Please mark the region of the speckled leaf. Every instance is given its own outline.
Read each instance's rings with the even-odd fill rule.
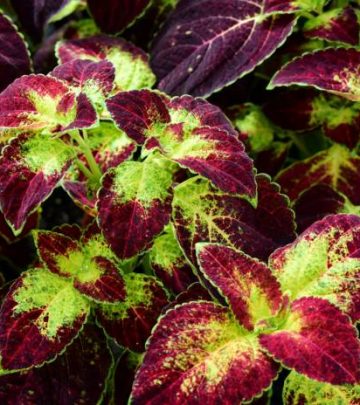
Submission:
[[[264,0],[249,1],[245,0],[225,0],[219,5],[219,1],[209,0],[195,1],[181,0],[176,9],[170,16],[155,41],[152,53],[152,66],[159,80],[159,88],[167,93],[176,95],[189,94],[200,96],[206,96],[228,85],[252,70],[265,59],[269,57],[286,39],[293,30],[295,19],[290,15],[270,15],[264,12]]]
[[[321,13],[322,10],[328,1],[329,0],[265,0],[265,11],[269,13],[272,12],[283,12],[288,13],[300,11]]]
[[[97,127],[87,131],[87,142],[93,153],[93,155],[101,170],[104,174],[109,169],[117,166],[126,160],[131,158],[136,149],[136,144],[121,131],[114,126],[111,122],[104,121]],[[78,167],[77,163],[72,166],[68,171],[62,184],[64,188],[70,196],[80,207],[85,209],[90,215],[96,215],[96,196],[98,189],[98,185],[88,180]],[[86,160],[83,155],[79,155],[79,158],[86,167],[89,168]]]
[[[343,146],[338,145],[334,145],[330,148],[320,152],[305,160],[297,162],[282,171],[276,179],[281,186],[283,192],[287,194],[291,200],[297,199],[301,193],[310,187],[321,183],[329,185],[336,191],[340,192],[347,196],[353,204],[360,205],[360,196],[358,192],[360,185],[360,158]]]
[[[308,85],[349,99],[353,101],[360,101],[360,88],[359,79],[360,53],[357,49],[335,48],[331,49],[329,48],[304,55],[292,61],[283,67],[280,71],[276,73],[269,86],[271,88],[278,86],[301,85]]]
[[[225,191],[245,195],[251,198],[255,197],[255,187],[252,162],[245,152],[243,144],[234,136],[236,132],[232,129],[228,120],[218,108],[204,101],[190,98],[190,96],[172,99],[172,100],[161,94],[144,90],[146,91],[121,93],[107,101],[107,106],[116,124],[122,129],[133,139],[140,143],[146,142],[143,151],[143,155],[155,148],[159,149],[165,156],[194,172],[208,178],[216,185]]]
[[[109,305],[101,305],[97,308],[96,313],[97,320],[105,330],[107,334],[116,340],[118,344],[137,352],[143,352],[146,341],[161,312],[163,307],[167,305],[168,301],[166,293],[162,287],[154,277],[141,274],[132,273],[124,276],[127,294],[126,299],[120,303]]]
[[[172,227],[168,226],[165,232],[154,240],[154,243],[149,255],[150,264],[155,274],[164,284],[168,288],[177,294],[187,289],[190,284],[194,283],[197,279],[192,270],[191,266],[187,261],[174,234]]]
[[[173,177],[176,170],[175,165],[158,155],[151,155],[143,162],[128,161],[107,172],[102,182],[102,187],[99,192],[97,205],[99,214],[99,223],[105,237],[115,252],[121,259],[130,258],[151,247],[154,237],[160,233],[169,221],[171,212],[172,190]]]
[[[41,75],[29,75],[17,79],[0,94],[0,128],[3,129],[9,128],[17,131],[22,130],[44,130],[52,132],[91,127],[96,123],[96,113],[89,100],[82,92],[78,95],[65,83],[55,78]]]
[[[0,92],[18,77],[31,72],[31,63],[27,47],[22,37],[18,32],[16,27],[12,23],[6,16],[0,13]]]
[[[343,314],[340,310],[326,300],[318,298],[300,298],[292,303],[289,315],[279,331],[261,335],[259,339],[262,346],[266,348],[275,358],[283,362],[285,366],[293,369],[314,379],[334,384],[355,383],[359,381],[360,375],[360,346],[356,330],[351,324],[348,317]]]
[[[34,235],[35,242],[40,258],[50,271],[72,280],[75,288],[88,297],[100,302],[116,302],[125,298],[126,292],[123,278],[120,273],[116,265],[112,260],[113,254],[105,242],[100,240],[102,234],[93,235],[85,241],[78,242],[66,236],[55,232],[43,231],[37,231]]]
[[[1,368],[3,372],[32,367],[51,360],[62,351],[76,337],[85,321],[90,309],[88,302],[68,281],[44,269],[26,271],[12,286],[5,299],[0,311],[0,344]]]
[[[79,6],[83,3],[83,0],[25,0],[27,1],[19,0],[9,0],[16,13],[22,25],[27,32],[29,34],[37,41],[41,39],[45,26],[52,20],[58,20],[72,13]]]
[[[293,215],[286,197],[280,194],[278,186],[271,182],[267,176],[260,174],[257,178],[258,188],[258,205],[256,209],[242,198],[221,192],[213,187],[207,181],[197,178],[192,178],[176,187],[173,204],[173,219],[179,243],[191,262],[196,264],[195,249],[196,242],[204,242],[221,243],[242,250],[252,256],[265,260],[276,248],[292,241],[295,237],[295,228]]]
[[[294,243],[279,249],[272,254],[269,261],[270,267],[280,283],[283,292],[289,295],[291,299],[307,296],[326,298],[351,316],[354,322],[360,320],[360,260],[358,251],[360,247],[360,217],[355,215],[338,214],[327,217],[321,221],[317,222],[307,229]]]
[[[263,321],[276,315],[282,306],[283,300],[279,284],[266,265],[240,251],[221,245],[215,244],[201,243],[196,245],[198,263],[201,271],[205,276],[222,294],[228,302],[235,316],[241,324],[249,330],[254,330]]]
[[[238,325],[227,309],[210,302],[203,301],[198,303],[190,303],[182,305],[168,312],[162,317],[154,330],[148,343],[148,347],[142,365],[136,375],[132,393],[132,404],[171,404],[178,405],[190,402],[214,405],[218,403],[228,405],[252,399],[256,395],[269,386],[277,374],[278,366],[261,351],[256,337],[248,333]]]
[[[133,90],[150,87],[154,85],[156,79],[149,66],[148,57],[143,51],[132,44],[122,39],[103,35],[99,35],[88,38],[68,40],[59,43],[57,47],[57,56],[60,63],[65,63],[77,59],[85,59],[97,62],[106,60],[112,63],[115,69],[115,82],[114,93],[121,91]]]
[[[360,206],[353,205],[345,195],[334,190],[332,187],[325,184],[318,184],[304,191],[294,203],[293,207],[296,214],[296,219],[298,226],[298,232],[301,232],[305,230],[312,224],[330,214],[345,213],[360,215]]]
[[[13,140],[3,151],[0,160],[0,207],[5,217],[15,234],[19,234],[24,226],[29,215],[36,210],[39,206],[52,192],[64,175],[74,156],[74,152],[71,147],[63,142],[59,139],[52,139],[40,134],[32,135],[28,133],[24,133]]]
[[[100,3],[96,0],[88,0],[88,6],[91,13],[98,26],[100,27],[103,32],[117,34],[126,28],[138,17],[142,14],[150,3],[150,0],[106,0]]]
[[[93,62],[89,60],[79,60],[73,60],[57,67],[51,72],[51,76],[55,77],[68,83],[70,86],[75,87],[80,91],[87,95],[90,100],[95,104],[102,105],[105,97],[109,95],[112,91],[115,78],[115,69],[111,62],[105,60],[100,62]]]
[[[355,11],[352,7],[348,6],[349,7],[332,9],[309,20],[304,25],[303,30],[306,37],[324,39],[328,41],[340,42],[352,45],[359,45],[360,27],[359,22]]]
[[[87,403],[91,404],[96,403],[102,396],[107,378],[112,364],[112,357],[107,347],[104,335],[99,329],[91,325],[86,325],[78,338],[67,348],[65,352],[54,361],[39,368],[34,368],[28,371],[0,377],[0,401],[4,404],[35,404],[40,405],[53,404],[62,405]]]
[[[316,381],[294,371],[292,371],[286,379],[283,390],[283,401],[288,405],[327,405],[332,404],[345,405],[358,405],[360,402],[360,385],[335,385]]]

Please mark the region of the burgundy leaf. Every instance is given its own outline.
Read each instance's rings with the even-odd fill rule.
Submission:
[[[263,12],[265,0],[256,0],[252,2],[245,0],[225,0],[220,3],[214,0],[206,0],[196,1],[182,0],[165,24],[155,41],[152,53],[152,66],[160,81],[159,88],[167,93],[176,95],[189,94],[200,96],[206,96],[227,85],[251,71],[265,59],[269,57],[286,39],[292,31],[295,21],[292,15],[272,15]]]

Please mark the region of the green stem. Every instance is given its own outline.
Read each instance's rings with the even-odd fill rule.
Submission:
[[[309,151],[306,146],[302,141],[297,134],[294,134],[290,132],[288,134],[293,143],[295,144],[297,148],[301,151],[304,156],[304,157],[308,157],[310,155]]]
[[[88,178],[93,178],[93,175],[89,169],[79,160],[77,160],[76,163],[80,171]]]

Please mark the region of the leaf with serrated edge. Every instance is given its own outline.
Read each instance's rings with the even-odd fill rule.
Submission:
[[[87,128],[93,126],[96,122],[97,118],[96,113],[88,98],[82,92],[78,95],[64,82],[53,77],[40,75],[28,75],[17,79],[4,90],[0,95],[0,129],[11,129],[16,131],[23,130],[44,130],[52,132],[63,131],[74,129]]]
[[[34,235],[35,242],[40,258],[50,271],[72,280],[75,288],[88,297],[100,302],[108,302],[112,303],[124,299],[126,295],[124,281],[115,263],[111,260],[114,256],[110,249],[105,243],[101,243],[101,235],[97,238],[95,234],[86,240],[86,242],[82,239],[80,243],[66,236],[55,232],[45,231],[36,231]]]
[[[360,101],[360,86],[359,79],[360,51],[356,49],[336,48],[329,48],[300,56],[286,65],[278,72],[275,75],[271,81],[269,88],[293,85],[311,86],[349,99],[353,101]]]
[[[173,177],[177,169],[175,164],[155,154],[150,156],[144,161],[137,162],[133,161],[125,162],[119,166],[107,172],[102,181],[102,187],[99,192],[97,206],[99,214],[99,225],[106,239],[119,258],[123,259],[130,258],[151,247],[153,240],[164,228],[169,221],[171,212],[172,190]]]
[[[288,195],[291,200],[297,199],[301,193],[311,186],[322,183],[332,186],[333,189],[346,195],[353,204],[360,205],[360,197],[358,191],[360,184],[360,158],[343,146],[339,145],[334,145],[330,148],[320,152],[305,160],[297,162],[280,172],[276,180],[280,184],[282,191]]]
[[[291,299],[308,296],[326,298],[352,317],[353,321],[360,321],[360,260],[358,252],[360,245],[360,217],[355,215],[338,214],[329,216],[311,226],[293,243],[277,250],[270,256],[269,265],[280,284],[283,292],[289,295]]]
[[[106,0],[100,3],[96,0],[88,0],[88,4],[89,10],[97,24],[103,32],[114,34],[121,32],[130,25],[137,18],[144,13],[146,9],[150,4],[150,0]]]
[[[257,175],[258,189],[258,204],[256,209],[242,198],[229,194],[224,193],[213,187],[208,181],[197,178],[190,179],[175,188],[172,215],[177,237],[182,248],[190,261],[194,264],[196,263],[195,250],[196,243],[201,242],[221,243],[234,248],[239,249],[252,256],[265,260],[276,248],[292,241],[296,236],[295,232],[294,215],[289,206],[288,200],[279,191],[279,187],[270,181],[266,175]]]
[[[12,286],[6,296],[0,311],[0,344],[1,372],[5,373],[19,369],[29,368],[51,360],[64,350],[67,345],[76,337],[85,321],[90,309],[88,301],[75,289],[69,281],[54,274],[45,269],[37,269],[24,272]]]
[[[269,268],[264,264],[241,252],[225,246],[216,244],[201,243],[196,245],[197,256],[199,267],[205,277],[213,283],[227,300],[235,316],[242,325],[249,330],[256,330],[257,326],[267,319],[274,317],[281,308],[283,303],[283,299],[279,284]]]
[[[149,66],[148,57],[146,53],[132,44],[122,39],[104,35],[98,35],[89,38],[68,40],[58,43],[56,50],[57,57],[60,63],[65,63],[75,59],[85,59],[97,62],[106,60],[112,63],[115,69],[115,86],[113,90],[115,94],[120,91],[126,91],[152,87],[155,83],[156,79]]]
[[[225,0],[220,3],[213,0],[206,0],[196,1],[182,0],[166,22],[159,34],[155,40],[152,52],[152,66],[159,80],[159,89],[173,95],[190,94],[196,96],[207,96],[240,78],[252,70],[275,51],[280,46],[292,32],[296,19],[291,15],[272,15],[263,11],[266,1],[262,0],[249,1],[245,0]],[[215,25],[216,29],[207,29]]]
[[[31,72],[31,63],[27,47],[22,37],[18,32],[16,27],[12,23],[5,15],[0,14],[0,56],[1,60],[0,69],[0,92],[4,89],[18,77]]]
[[[149,254],[150,265],[156,275],[164,284],[168,288],[177,294],[187,289],[188,286],[197,280],[190,265],[184,255],[181,249],[171,226],[168,226],[164,233],[156,238]]]
[[[270,13],[283,12],[287,13],[290,12],[302,11],[309,12],[315,12],[320,13],[328,1],[329,0],[265,0],[265,11]]]
[[[12,140],[9,145],[5,147],[0,158],[0,206],[5,218],[17,236],[20,233],[29,215],[36,210],[39,206],[52,192],[57,186],[64,175],[71,162],[74,157],[74,152],[70,145],[66,144],[59,139],[54,139],[38,134],[24,133]]]
[[[159,321],[148,342],[147,350],[142,364],[136,375],[131,398],[134,404],[146,403],[151,404],[169,404],[180,405],[190,401],[212,405],[219,403],[228,405],[248,400],[259,394],[270,385],[277,374],[278,366],[261,351],[255,336],[250,334],[240,327],[226,308],[209,302],[202,302],[185,304],[167,312]]]
[[[292,371],[285,380],[283,391],[283,400],[286,405],[327,405],[331,404],[356,405],[360,404],[360,385],[335,385],[316,381],[294,371]]]
[[[104,329],[108,335],[115,339],[117,343],[131,350],[138,352],[143,352],[145,347],[145,343],[162,310],[168,303],[167,295],[159,282],[153,277],[141,274],[132,273],[124,276],[127,294],[126,299],[120,303],[109,305],[101,305],[97,307],[96,316],[99,323]]]
[[[263,334],[259,336],[260,344],[272,355],[286,366],[319,381],[328,382],[332,384],[354,384],[360,380],[360,346],[356,330],[351,323],[348,317],[337,308],[326,300],[312,297],[305,297],[292,302],[290,312],[285,319],[283,324],[279,326],[278,331],[267,334]]]

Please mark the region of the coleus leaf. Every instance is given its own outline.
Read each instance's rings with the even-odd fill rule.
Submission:
[[[38,231],[33,234],[38,252],[40,258],[46,267],[52,272],[60,275],[71,280],[74,286],[78,291],[91,299],[101,302],[108,302],[112,303],[122,300],[126,297],[126,290],[123,278],[117,267],[116,262],[112,261],[114,255],[106,244],[102,238],[101,234],[94,234],[88,237],[86,235],[78,242],[69,237],[55,232],[43,231]]]
[[[287,13],[291,12],[302,11],[310,12],[314,11],[320,13],[328,1],[329,0],[265,0],[265,11],[269,13],[279,12],[283,12]]]
[[[316,381],[294,371],[292,371],[285,380],[283,391],[283,398],[285,403],[291,405],[312,405],[310,404],[326,405],[330,403],[335,404],[340,404],[357,405],[360,401],[360,387],[358,384],[354,385],[335,385]]]
[[[339,214],[329,216],[309,227],[294,243],[278,249],[270,256],[269,263],[273,273],[279,281],[282,291],[294,299],[301,297],[316,297],[325,298],[336,305],[356,322],[360,320],[360,261],[358,252],[360,240],[360,217],[353,215]]]
[[[227,0],[220,3],[213,0],[205,0],[194,2],[187,0],[181,0],[175,10],[165,24],[155,41],[152,53],[152,66],[159,80],[159,88],[167,93],[176,95],[189,94],[196,96],[206,96],[228,85],[252,70],[275,51],[286,39],[291,34],[295,21],[294,17],[290,15],[272,15],[264,12],[265,0],[258,0],[251,2],[244,0],[231,1]],[[216,30],[209,30],[208,27],[216,25]]]
[[[360,207],[353,205],[345,195],[334,190],[332,187],[325,184],[318,184],[304,191],[294,203],[293,207],[296,214],[296,219],[298,226],[298,231],[302,232],[315,222],[330,214],[347,213],[360,215]]]
[[[6,16],[0,13],[0,92],[18,77],[30,73],[31,69],[31,63],[28,49],[22,37],[18,32],[16,27],[12,23]]]
[[[332,9],[309,20],[304,25],[303,30],[306,37],[324,39],[328,41],[340,42],[352,45],[359,45],[360,27],[356,12],[352,7],[348,6],[348,7]]]
[[[236,249],[240,249],[252,256],[265,260],[276,248],[292,241],[295,237],[294,215],[290,208],[287,198],[279,192],[279,187],[275,184],[265,175],[258,175],[256,179],[258,186],[258,203],[256,208],[240,197],[222,192],[215,188],[207,181],[195,177],[175,187],[172,215],[177,237],[182,248],[190,261],[194,264],[196,263],[195,248],[196,243],[200,242],[223,243]]]
[[[144,12],[150,3],[150,0],[106,0],[101,4],[95,0],[88,0],[88,7],[95,21],[103,32],[115,34],[121,32],[126,28],[137,18]]]
[[[84,59],[96,62],[107,61],[112,63],[115,69],[114,92],[133,90],[150,87],[154,85],[156,79],[149,66],[147,54],[132,44],[122,39],[104,35],[96,35],[96,36],[80,39],[76,39],[59,42],[56,48],[57,58],[61,64],[78,59]]]
[[[164,285],[175,293],[180,293],[197,280],[190,265],[184,255],[182,251],[171,226],[167,226],[163,234],[157,237],[149,254],[150,265],[156,275],[164,284]]]
[[[96,122],[96,113],[88,98],[82,92],[78,95],[64,82],[52,77],[40,75],[29,75],[17,79],[0,94],[0,129],[10,128],[17,131],[22,130],[31,130],[64,131],[72,129],[87,128],[93,126]]]
[[[154,237],[160,233],[169,221],[171,213],[172,186],[177,168],[174,164],[155,153],[151,155],[144,161],[139,162],[131,161],[125,162],[113,169],[109,170],[103,178],[102,186],[99,192],[97,206],[99,214],[99,223],[105,237],[116,254],[122,259],[130,258],[151,247]]]
[[[168,303],[167,295],[159,282],[153,277],[141,274],[131,273],[124,276],[127,294],[126,300],[118,303],[109,305],[103,304],[97,307],[96,312],[96,317],[99,323],[104,329],[108,335],[115,339],[118,344],[137,352],[143,352],[145,347],[145,343],[162,310]]]
[[[59,405],[66,405],[70,403],[80,403],[84,401],[88,403],[96,403],[102,396],[105,389],[106,381],[112,366],[112,357],[107,346],[104,336],[100,329],[92,325],[86,324],[80,334],[61,356],[49,364],[23,372],[0,377],[0,399],[1,403],[36,404],[55,403]]]
[[[38,134],[23,133],[12,141],[7,147],[5,147],[0,158],[0,206],[5,218],[15,234],[18,235],[22,230],[30,214],[36,210],[39,206],[52,192],[63,177],[74,156],[74,152],[71,146],[59,139],[53,139],[46,135]]]
[[[95,160],[103,173],[106,173],[110,168],[118,166],[126,160],[131,158],[136,149],[136,144],[122,131],[118,129],[110,122],[103,121],[98,127],[87,130],[87,143],[93,154]],[[79,168],[77,164],[73,164],[68,171],[62,184],[64,188],[75,202],[82,208],[86,210],[89,214],[94,215],[96,211],[95,207],[96,203],[96,194],[98,190],[98,185],[93,183],[86,178]],[[78,157],[88,169],[87,161],[81,153]]]
[[[266,265],[241,252],[225,246],[216,244],[201,243],[196,245],[197,257],[200,269],[207,279],[214,284],[227,300],[235,316],[243,326],[250,330],[254,330],[259,322],[261,322],[268,318],[274,317],[281,308],[283,304],[283,299],[279,283]]]
[[[202,302],[185,304],[167,312],[158,322],[148,343],[148,347],[142,364],[136,375],[131,398],[134,404],[146,403],[150,404],[163,403],[169,403],[169,397],[174,404],[182,404],[190,401],[209,404],[222,403],[228,405],[249,400],[260,393],[269,386],[277,374],[278,366],[261,351],[256,338],[240,327],[226,308],[209,302]]]
[[[328,48],[328,49],[317,51],[303,55],[295,59],[283,67],[280,71],[276,73],[269,85],[270,89],[277,86],[302,85],[311,86],[349,99],[353,101],[360,101],[360,92],[358,80],[358,76],[360,63],[360,51],[354,48],[347,49],[345,48]]]
[[[65,279],[44,269],[35,269],[24,272],[11,287],[4,301],[0,311],[0,349],[2,373],[28,368],[39,365],[54,358],[63,351],[66,346],[78,335],[85,321],[90,310],[88,301]]]
[[[196,173],[208,178],[220,188],[228,192],[246,195],[250,198],[255,198],[255,187],[251,161],[246,154],[242,143],[234,136],[234,132],[228,120],[218,108],[202,100],[194,99],[188,96],[171,99],[160,93],[144,90],[118,94],[107,101],[107,106],[116,124],[138,143],[144,143],[143,154],[156,148],[168,158]]]
[[[95,104],[102,105],[105,97],[106,97],[111,93],[115,77],[115,69],[111,62],[105,60],[100,62],[93,62],[89,60],[73,60],[57,67],[50,73],[52,76],[67,82],[70,86],[78,88],[79,91],[87,95],[90,100]]]
[[[49,20],[57,20],[71,14],[77,7],[84,2],[81,0],[48,0],[45,2],[42,0],[28,0],[25,2],[22,0],[10,0],[11,4],[15,11],[24,29],[36,40],[40,40],[42,36],[45,25],[51,21]]]
[[[292,368],[299,372],[319,381],[323,381],[335,384],[354,384],[360,380],[360,347],[356,330],[351,324],[348,317],[342,313],[339,309],[324,299],[309,297],[305,297],[294,301],[291,305],[290,313],[279,331],[260,335],[259,341],[275,358],[283,362],[285,366]]]
[[[276,180],[281,185],[282,191],[288,195],[291,200],[297,199],[301,193],[310,187],[321,183],[329,185],[336,191],[340,192],[347,196],[352,203],[356,205],[360,205],[360,200],[358,192],[358,185],[360,182],[359,172],[360,158],[343,146],[338,145],[334,145],[330,148],[320,152],[305,160],[297,162],[280,172]]]
[[[8,224],[3,214],[0,213],[0,237],[6,240],[7,243],[13,243],[25,237],[34,229],[38,227],[40,218],[40,213],[36,211],[28,217],[20,234],[16,236],[13,232],[12,228]]]

